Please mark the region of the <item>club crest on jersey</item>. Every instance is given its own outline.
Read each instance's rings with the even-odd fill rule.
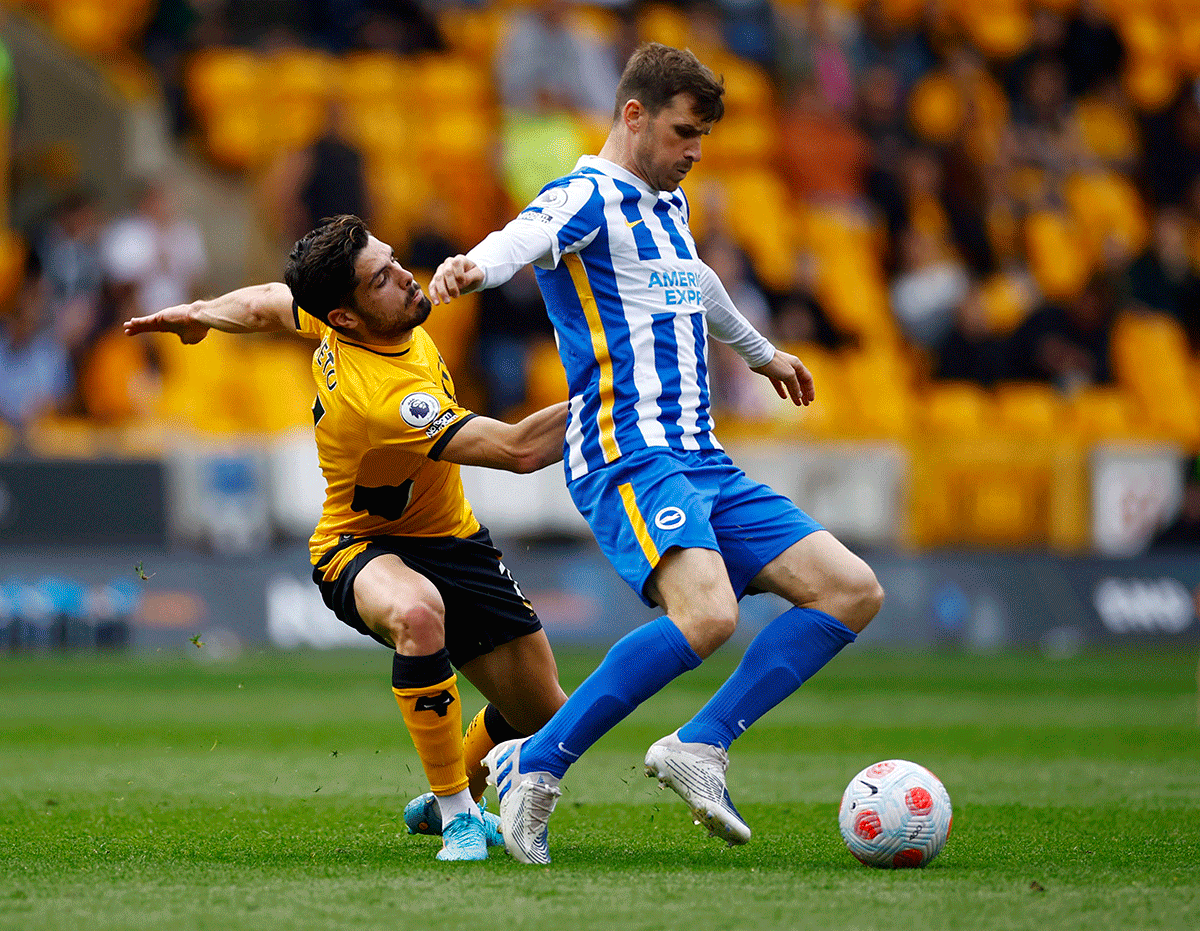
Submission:
[[[541,194],[535,199],[534,204],[547,207],[559,207],[565,205],[568,199],[567,191],[561,187],[557,187],[546,191]]]
[[[432,395],[425,392],[414,392],[407,395],[400,404],[400,412],[404,421],[411,426],[417,428],[425,427],[435,419],[441,411],[440,402]]]
[[[686,517],[683,511],[677,507],[671,506],[660,509],[654,517],[654,524],[658,529],[668,531],[680,528],[686,522]]]

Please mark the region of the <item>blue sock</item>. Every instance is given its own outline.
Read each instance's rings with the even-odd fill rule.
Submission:
[[[856,634],[830,615],[819,610],[796,607],[787,611],[768,624],[753,640],[736,670],[697,714],[678,731],[680,741],[706,743],[728,749],[733,740],[768,711],[784,700],[827,663],[846,645],[856,639]]]
[[[600,665],[575,691],[568,700],[543,727],[524,744],[521,753],[522,772],[545,771],[561,778],[569,766],[596,741],[641,703],[683,672],[697,667],[702,661],[673,622],[664,616],[631,631],[612,647]]]

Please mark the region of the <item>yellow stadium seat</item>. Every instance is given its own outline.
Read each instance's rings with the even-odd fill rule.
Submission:
[[[1200,15],[1193,14],[1180,21],[1174,34],[1175,54],[1181,68],[1185,74],[1193,78],[1200,75]]]
[[[1025,246],[1032,273],[1043,293],[1051,299],[1062,299],[1078,293],[1092,271],[1093,257],[1082,239],[1083,233],[1073,221],[1061,213],[1048,210],[1039,210],[1026,217],[1024,232]]]
[[[689,43],[689,28],[686,14],[680,9],[662,4],[649,4],[638,11],[635,17],[635,26],[639,42],[656,42],[680,48],[687,47]]]
[[[774,88],[769,75],[762,67],[730,55],[725,55],[709,63],[715,72],[724,77],[725,85],[724,102],[727,116],[749,117],[775,122],[775,105]]]
[[[1149,223],[1140,196],[1133,184],[1127,177],[1109,172],[1074,173],[1065,183],[1063,192],[1070,210],[1077,221],[1077,227],[1087,235],[1093,254],[1100,254],[1107,239],[1113,238],[1120,243],[1128,254],[1135,255],[1142,251],[1149,239]]]
[[[258,99],[262,93],[266,79],[261,59],[255,54],[244,49],[214,47],[194,54],[188,61],[185,71],[185,86],[188,100],[203,118],[210,118],[218,112],[252,99]]]
[[[999,273],[984,281],[980,287],[979,295],[988,330],[995,335],[1005,335],[1012,332],[1025,320],[1032,308],[1034,297],[1033,291],[1022,277]]]
[[[965,437],[980,436],[984,434],[992,418],[992,400],[986,391],[976,384],[964,382],[942,382],[928,385],[917,400],[918,419],[926,431],[944,436]]]
[[[396,55],[385,52],[355,52],[344,56],[340,61],[338,88],[341,100],[352,110],[364,110],[372,107],[405,108],[411,104],[414,66]]]
[[[1173,51],[1171,32],[1167,24],[1157,12],[1148,9],[1139,11],[1130,11],[1118,19],[1117,27],[1131,61],[1137,62],[1169,60]]]
[[[1042,544],[1047,534],[1047,498],[1046,477],[1035,470],[1008,467],[1002,477],[997,477],[994,470],[985,464],[977,473],[968,493],[967,527],[968,541],[988,545],[1016,546]]]
[[[966,115],[966,107],[957,87],[944,71],[931,71],[920,79],[910,93],[908,104],[909,121],[918,135],[925,141],[940,144],[948,144],[957,136],[963,125]]]
[[[1127,392],[1119,388],[1097,387],[1082,390],[1072,397],[1068,406],[1067,423],[1070,434],[1087,443],[1134,437],[1138,431],[1134,401]]]
[[[1130,98],[1140,110],[1148,112],[1159,111],[1173,100],[1180,83],[1180,76],[1172,60],[1145,59],[1127,64],[1123,76],[1124,87]]]
[[[503,37],[507,22],[504,12],[494,7],[482,9],[463,7],[451,7],[440,10],[438,17],[443,32],[454,51],[485,67],[490,63]]]
[[[1011,383],[998,386],[995,390],[996,425],[1001,429],[1023,438],[1051,439],[1058,435],[1062,427],[1065,415],[1065,402],[1057,390],[1047,385],[1035,383]]]
[[[1027,8],[1022,4],[993,0],[986,4],[980,4],[961,17],[967,33],[982,53],[990,59],[1008,60],[1028,45],[1032,35],[1032,23]]]
[[[1083,142],[1090,153],[1104,161],[1125,163],[1131,162],[1140,156],[1141,150],[1140,130],[1128,109],[1097,97],[1085,97],[1076,104],[1074,119]]]
[[[702,160],[707,163],[706,167],[717,171],[769,167],[776,161],[778,150],[778,128],[771,122],[754,116],[736,115],[722,119],[722,132],[710,139],[705,139],[702,145]]]
[[[565,375],[557,348],[553,340],[538,340],[530,349],[525,406],[531,410],[536,410],[568,399],[568,388]]]
[[[412,79],[413,101],[427,114],[444,107],[469,112],[484,112],[494,104],[494,82],[487,69],[466,57],[451,55],[427,55],[416,60]]]

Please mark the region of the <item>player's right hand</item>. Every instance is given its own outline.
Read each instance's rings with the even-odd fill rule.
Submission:
[[[130,336],[146,332],[168,332],[177,334],[183,344],[196,344],[205,337],[209,329],[208,325],[195,320],[191,311],[191,305],[177,305],[166,308],[151,315],[140,317],[134,317],[124,323],[124,332]]]
[[[430,283],[429,296],[433,304],[445,303],[482,285],[484,278],[483,270],[464,255],[456,255],[445,260],[437,269]]]

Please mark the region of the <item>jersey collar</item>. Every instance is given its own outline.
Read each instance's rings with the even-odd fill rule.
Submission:
[[[595,155],[582,155],[575,166],[576,171],[585,167],[590,168],[635,186],[638,190],[656,197],[662,192],[653,189],[641,178],[620,165],[605,158]]]

